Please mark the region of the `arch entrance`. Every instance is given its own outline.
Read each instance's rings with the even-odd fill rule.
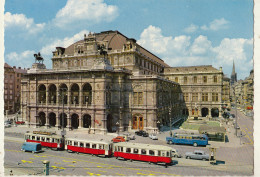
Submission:
[[[202,117],[206,117],[209,113],[209,109],[207,108],[202,108],[201,111]]]
[[[134,115],[132,120],[133,124],[133,125],[132,129],[136,129],[143,130],[143,116],[141,114],[138,114]]]
[[[56,123],[56,114],[52,112],[52,113],[49,114],[49,126],[51,127],[55,127]]]
[[[91,126],[91,116],[88,114],[87,114],[83,116],[83,128],[90,128]]]
[[[219,117],[219,109],[217,108],[212,108],[211,111],[211,116],[214,117]]]
[[[60,115],[60,119],[59,117],[60,121],[60,126],[62,129],[62,117],[63,119],[62,115],[64,116],[64,129],[67,125],[67,115],[65,113],[61,114]]]
[[[73,129],[77,129],[79,125],[79,116],[77,114],[73,114],[71,118],[71,126]]]
[[[107,131],[109,132],[113,132],[113,118],[111,114],[108,114],[107,117]]]
[[[46,122],[46,116],[44,112],[40,112],[39,115],[39,126],[44,126]]]

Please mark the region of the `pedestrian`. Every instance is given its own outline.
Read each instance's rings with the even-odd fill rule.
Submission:
[[[10,176],[13,176],[12,170],[10,170]]]

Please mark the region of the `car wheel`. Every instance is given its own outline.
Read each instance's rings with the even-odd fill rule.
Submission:
[[[174,155],[175,159],[177,156],[178,155]]]
[[[206,159],[204,158],[201,160],[206,161]]]
[[[172,141],[168,141],[168,144],[173,144]]]
[[[197,147],[197,143],[193,143],[193,146],[196,147]]]
[[[187,156],[186,159],[190,159],[190,156]]]

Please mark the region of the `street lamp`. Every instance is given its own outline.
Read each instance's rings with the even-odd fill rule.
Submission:
[[[237,137],[237,98],[235,92],[235,86],[233,87],[235,99],[235,104],[236,112],[235,110],[236,116],[236,122],[235,124],[236,128],[235,126],[236,133],[235,131]]]
[[[117,133],[119,136],[119,122],[116,122],[117,129]]]
[[[157,122],[158,130],[160,133],[160,127],[159,129],[160,123],[159,119]]]
[[[62,99],[62,129],[61,134],[63,139],[65,138],[63,137],[67,134],[66,133],[64,129],[64,92],[68,90],[65,88],[60,88],[61,95],[60,95]]]

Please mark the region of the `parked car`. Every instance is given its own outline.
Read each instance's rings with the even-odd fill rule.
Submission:
[[[41,152],[42,148],[41,144],[40,143],[26,142],[24,143],[23,144],[21,150],[25,152],[25,151],[29,151],[33,153],[37,152]]]
[[[158,140],[158,136],[157,138],[156,134],[150,134],[149,137],[150,138],[153,140]]]
[[[122,136],[118,136],[114,138],[111,140],[111,141],[115,143],[118,142],[125,142],[126,141],[124,137]]]
[[[206,154],[204,151],[200,150],[196,150],[193,152],[187,152],[185,153],[185,157],[188,159],[195,159],[202,160],[206,161],[204,160],[209,160],[209,154]]]
[[[182,157],[180,153],[178,152],[179,151],[173,148],[172,151],[172,157],[176,157],[181,158]]]
[[[234,125],[235,129],[240,129],[239,125],[235,126],[237,125]]]
[[[129,138],[127,139],[134,140],[135,140],[135,135],[133,135],[129,133],[124,133],[123,135],[127,136]]]
[[[140,131],[136,131],[135,134],[140,136],[147,137],[150,135],[145,131],[141,130]]]
[[[8,120],[3,123],[7,124],[12,124],[12,121]]]
[[[10,124],[6,122],[4,124],[4,128],[8,128],[11,127],[11,124]]]
[[[16,121],[15,124],[20,125],[22,125],[26,123],[23,121]]]

